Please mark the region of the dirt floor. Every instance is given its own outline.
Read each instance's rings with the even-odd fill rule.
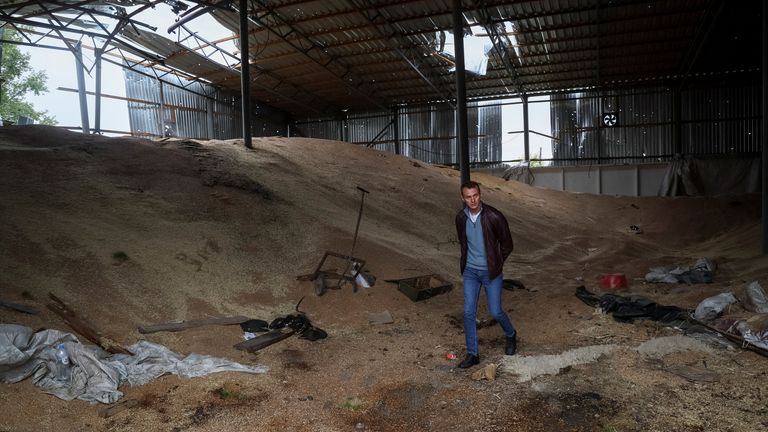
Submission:
[[[701,333],[696,335],[650,321],[620,323],[581,302],[574,294],[579,284],[600,295],[599,275],[624,272],[630,284],[616,294],[640,294],[662,304],[692,309],[705,298],[728,290],[741,297],[748,282],[758,280],[768,288],[768,259],[760,255],[759,195],[712,198],[609,197],[544,190],[479,174],[484,201],[502,210],[510,222],[516,249],[505,265],[505,276],[523,281],[527,290],[504,291],[503,303],[520,335],[518,356],[503,356],[504,337],[499,326],[489,322],[483,296],[479,311],[481,366],[468,370],[456,369],[448,353],[463,357],[462,294],[453,217],[460,207],[458,171],[339,142],[296,138],[256,138],[250,151],[239,141],[146,140],[85,136],[42,126],[0,127],[0,299],[36,307],[41,313],[32,316],[0,307],[0,322],[72,331],[47,305],[49,291],[62,299],[103,333],[126,346],[143,339],[162,344],[181,354],[207,354],[271,368],[267,374],[219,373],[189,380],[166,375],[140,387],[121,386],[125,400],[138,400],[138,405],[105,419],[99,416],[100,405],[56,399],[27,381],[0,385],[0,431],[81,430],[118,431],[355,431],[768,431],[768,358]],[[330,336],[316,343],[293,337],[253,354],[232,349],[244,336],[239,326],[202,327],[175,333],[139,334],[139,325],[234,315],[270,320],[293,312],[302,296],[301,310]],[[377,278],[375,286],[354,292],[350,284],[316,297],[312,283],[296,279],[313,271],[325,251],[350,253],[360,199],[358,185],[368,190],[355,254]],[[714,283],[699,285],[648,284],[642,279],[652,266],[691,265],[699,257],[709,257],[718,264]],[[436,272],[454,284],[451,292],[414,303],[388,281]],[[499,365],[495,381],[474,381],[471,374],[491,363]],[[369,313],[390,312],[392,324],[370,324]]]

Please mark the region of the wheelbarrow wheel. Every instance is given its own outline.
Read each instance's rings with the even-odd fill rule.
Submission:
[[[321,296],[325,293],[326,289],[326,280],[324,275],[319,275],[314,281],[314,289],[315,293],[317,296]]]

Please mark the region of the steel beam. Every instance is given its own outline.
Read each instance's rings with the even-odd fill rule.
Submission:
[[[101,134],[101,108],[102,66],[101,58],[102,54],[102,49],[96,49],[95,53],[95,120],[94,133]]]
[[[461,185],[470,180],[469,152],[467,120],[466,87],[463,38],[464,34],[463,28],[464,20],[462,13],[462,9],[461,0],[453,0],[453,33],[455,49],[456,63],[456,127],[457,133],[456,142],[458,162],[460,168],[461,178]]]
[[[281,16],[263,0],[254,0],[264,11],[251,14],[250,19],[261,26],[267,28],[269,32],[281,39],[295,50],[301,53],[332,74],[349,89],[356,94],[368,100],[373,104],[385,110],[389,109],[387,105],[376,98],[375,90],[359,79],[347,65],[327,53],[326,49],[299,30]]]
[[[762,182],[762,251],[763,255],[768,255],[768,131],[768,28],[768,3],[763,2],[762,13],[762,68],[761,72],[762,78],[762,132],[761,136],[762,140],[762,168],[761,172]]]
[[[73,48],[75,48],[74,52],[76,59],[76,69],[79,97],[79,103],[81,115],[81,120],[82,132],[85,134],[90,134],[89,120],[87,104],[87,100],[84,73],[84,67],[82,59],[82,44],[78,41]]]
[[[436,82],[435,77],[431,75],[428,65],[423,64],[423,52],[415,48],[411,42],[404,36],[382,15],[380,10],[375,9],[375,13],[372,13],[370,7],[360,0],[348,0],[381,36],[385,44],[393,50],[418,74],[420,78],[432,88],[437,96],[449,103],[451,100],[450,92],[445,89],[442,82]],[[405,48],[398,47],[391,42],[396,41]]]
[[[249,149],[253,148],[252,143],[250,117],[251,119],[250,92],[250,73],[248,22],[248,0],[239,0],[240,48],[241,70],[241,88],[242,110],[242,119],[243,139],[245,147]]]

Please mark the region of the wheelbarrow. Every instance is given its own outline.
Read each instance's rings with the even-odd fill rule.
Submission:
[[[326,251],[315,270],[312,274],[306,276],[307,280],[313,281],[315,294],[320,297],[329,289],[340,289],[344,282],[351,282],[353,287],[353,292],[357,292],[357,277],[362,270],[365,264],[365,260],[348,255],[341,254],[330,251]],[[340,272],[335,268],[325,265],[329,258],[333,261],[343,260],[345,264],[345,269]],[[331,267],[324,270],[324,266]],[[336,280],[335,284],[330,282]]]
[[[355,249],[366,195],[370,192],[357,185],[357,189],[361,192],[361,199],[352,245],[349,255],[345,255],[329,251],[326,251],[316,269],[312,274],[301,277],[299,279],[313,281],[315,294],[319,296],[323,295],[328,289],[340,289],[344,282],[351,282],[353,287],[353,292],[357,292],[357,278],[365,264],[365,260],[353,256]],[[323,269],[329,257],[333,260],[344,260],[344,270],[339,272],[335,269]],[[337,281],[335,285],[328,282],[335,279]]]

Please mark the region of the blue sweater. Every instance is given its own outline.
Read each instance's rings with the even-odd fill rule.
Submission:
[[[466,224],[467,246],[467,260],[466,265],[475,269],[482,270],[486,270],[488,269],[482,225],[480,215],[479,215],[475,222],[472,222],[469,209],[465,207],[464,211],[467,216]]]

